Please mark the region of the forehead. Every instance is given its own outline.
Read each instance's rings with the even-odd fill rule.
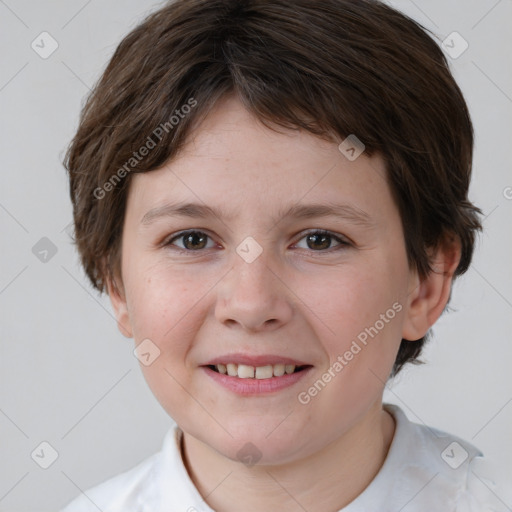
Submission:
[[[379,155],[369,157],[363,154],[351,162],[339,149],[337,143],[324,140],[302,130],[292,130],[281,128],[271,129],[265,126],[235,99],[229,98],[220,102],[190,135],[184,146],[176,157],[158,170],[133,175],[128,199],[129,211],[136,209],[139,222],[148,211],[172,202],[198,203],[221,210],[228,216],[236,217],[241,212],[259,211],[259,215],[277,215],[284,205],[303,203],[345,204],[374,216],[394,206],[386,178],[385,163]]]

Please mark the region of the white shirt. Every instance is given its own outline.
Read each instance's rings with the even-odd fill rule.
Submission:
[[[498,488],[490,474],[490,467],[479,451],[470,444],[456,437],[437,430],[410,422],[399,407],[386,404],[385,408],[393,415],[396,424],[395,433],[385,461],[378,474],[363,492],[339,512],[495,512],[510,511],[510,488]],[[204,501],[192,482],[183,463],[180,450],[182,431],[175,426],[165,437],[162,450],[134,468],[111,479],[84,493],[68,505],[62,512],[127,512],[214,512]]]

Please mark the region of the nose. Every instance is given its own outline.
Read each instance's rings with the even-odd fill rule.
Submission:
[[[293,314],[292,292],[286,285],[282,275],[280,277],[279,272],[268,266],[265,251],[255,261],[248,263],[237,256],[231,270],[219,284],[215,313],[217,320],[230,328],[238,327],[253,332],[271,331],[279,328],[289,322]]]

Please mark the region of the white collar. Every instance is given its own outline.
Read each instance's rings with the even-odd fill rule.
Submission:
[[[418,500],[415,511],[426,510],[446,510],[447,499],[455,499],[468,471],[468,462],[480,452],[470,444],[432,428],[411,423],[400,408],[393,405],[385,404],[385,408],[395,418],[395,433],[385,461],[379,472],[362,494],[346,507],[342,512],[367,512],[374,509],[384,512],[381,504],[386,503],[386,510],[395,511],[400,509],[409,501]],[[161,510],[168,510],[188,512],[214,512],[204,501],[190,478],[181,455],[182,432],[177,426],[166,434],[163,449],[162,469],[160,476]],[[468,460],[455,470],[447,465],[441,456],[442,451],[454,440],[458,441],[469,454]],[[422,500],[420,494],[424,488],[429,497],[424,509],[421,505]],[[435,483],[436,490],[431,499],[428,486]]]

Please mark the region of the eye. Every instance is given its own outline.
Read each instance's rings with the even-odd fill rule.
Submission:
[[[340,249],[344,247],[348,247],[351,243],[328,231],[322,230],[315,230],[308,233],[299,240],[305,240],[306,247],[302,246],[302,247],[297,243],[295,245],[301,248],[310,249],[317,252],[323,252],[334,247],[332,245],[333,241],[338,242],[334,249]]]
[[[201,231],[189,230],[179,233],[170,239],[164,244],[167,246],[176,245],[179,249],[187,251],[199,251],[203,249],[213,248],[215,246],[214,242],[210,240],[211,245],[209,246],[207,245],[210,237],[205,233]],[[178,245],[173,242],[178,241],[182,243],[182,246]]]
[[[308,249],[317,252],[327,252],[328,249],[338,250],[350,246],[350,242],[328,231],[317,229],[305,234],[294,246],[303,249]],[[215,244],[206,233],[198,230],[183,231],[171,237],[164,245],[173,247],[184,252],[193,252],[214,248]]]

